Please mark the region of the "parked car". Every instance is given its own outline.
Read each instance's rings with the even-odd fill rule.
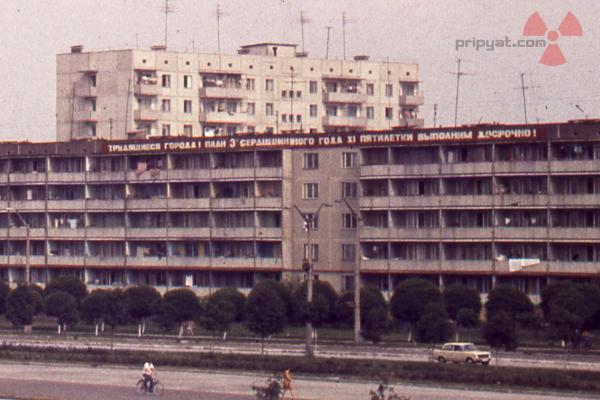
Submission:
[[[454,342],[445,344],[440,348],[433,349],[433,359],[441,363],[451,362],[460,363],[462,362],[467,363],[479,363],[483,365],[488,365],[491,360],[491,355],[489,351],[481,350],[476,347],[473,343]]]

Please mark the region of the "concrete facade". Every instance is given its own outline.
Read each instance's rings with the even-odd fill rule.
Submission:
[[[308,235],[300,213],[321,213],[310,231],[316,275],[340,290],[352,290],[353,267],[359,264],[362,285],[375,285],[388,294],[399,281],[413,275],[429,279],[443,287],[456,281],[474,287],[485,295],[496,283],[512,284],[535,298],[551,279],[594,279],[600,274],[600,121],[592,120],[565,123],[515,126],[502,125],[311,135],[261,135],[230,138],[162,138],[139,141],[90,140],[49,143],[3,143],[0,147],[0,275],[13,284],[24,279],[26,230],[17,215],[17,211],[30,226],[32,280],[43,285],[58,275],[74,274],[95,288],[149,283],[163,290],[174,287],[192,287],[203,295],[218,287],[234,286],[246,291],[262,279],[304,280],[302,266],[308,254]]]
[[[80,46],[75,46],[71,53],[57,55],[57,141],[85,138],[126,139],[143,136],[186,136],[190,137],[227,136],[252,133],[300,133],[369,130],[389,130],[395,126],[423,126],[418,110],[425,100],[419,86],[418,64],[371,61],[363,55],[351,60],[315,59],[296,52],[296,45],[270,43],[242,46],[237,55],[205,54],[167,51],[163,48],[84,52]]]

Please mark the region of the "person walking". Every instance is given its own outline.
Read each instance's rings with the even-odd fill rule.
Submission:
[[[291,396],[291,400],[294,400],[293,388],[292,383],[292,378],[290,369],[286,369],[284,372],[283,379],[283,391],[281,399],[285,399],[285,396],[288,390],[289,390]]]

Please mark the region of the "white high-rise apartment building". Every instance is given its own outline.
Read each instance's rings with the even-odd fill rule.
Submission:
[[[417,115],[424,96],[419,90],[418,64],[383,61],[370,61],[367,56],[358,56],[351,60],[320,59],[310,58],[296,51],[296,45],[275,43],[261,43],[241,47],[237,55],[208,54],[168,51],[159,45],[147,50],[137,49],[84,52],[82,46],[73,46],[71,52],[57,55],[57,140],[62,141],[85,138],[123,139],[152,136],[228,136],[247,133],[301,133],[367,130],[388,130],[395,126],[421,127],[424,121]]]

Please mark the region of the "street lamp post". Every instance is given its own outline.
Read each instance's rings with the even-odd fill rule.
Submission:
[[[318,218],[320,212],[323,207],[331,207],[331,204],[325,203],[321,203],[321,204],[315,213],[311,214],[303,212],[294,204],[294,207],[300,215],[304,221],[307,234],[307,256],[306,254],[307,261],[303,266],[307,271],[307,305],[310,306],[313,298],[313,279],[314,273],[312,262],[312,250],[311,235],[312,225]],[[312,342],[313,338],[313,330],[311,321],[307,319],[305,327],[305,357],[311,357],[314,355],[314,351]]]
[[[31,251],[30,242],[30,226],[25,220],[20,213],[15,210],[11,208],[7,208],[6,211],[10,213],[10,212],[14,212],[20,220],[23,225],[25,226],[26,230],[26,249],[25,254],[26,252],[25,273],[24,282],[27,287],[30,283],[30,255]]]
[[[361,283],[360,276],[361,257],[360,244],[360,225],[361,218],[345,198],[340,201],[336,200],[337,203],[343,202],[346,206],[356,221],[357,225],[355,232],[355,258],[353,271],[354,283],[354,342],[359,344],[360,340],[361,325],[360,318],[360,287]]]

